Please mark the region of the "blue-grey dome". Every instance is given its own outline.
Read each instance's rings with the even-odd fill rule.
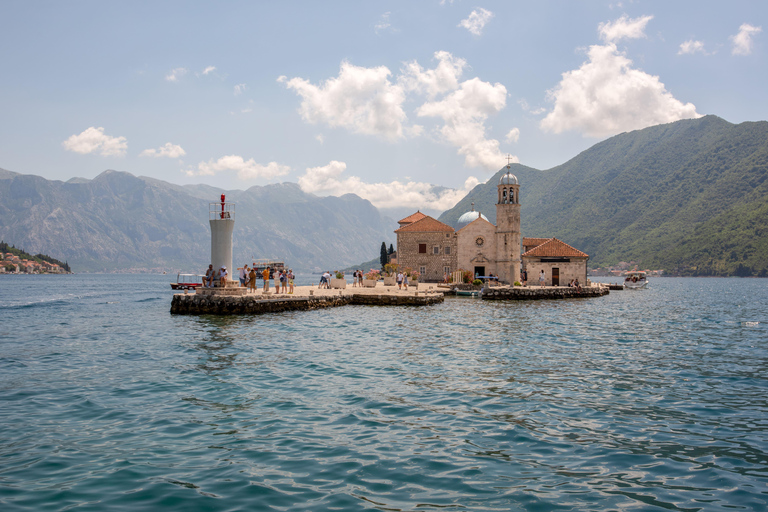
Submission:
[[[457,221],[455,230],[458,231],[475,220],[481,218],[488,221],[487,217],[486,217],[478,211],[473,210],[463,214]]]
[[[511,173],[512,172],[507,171],[500,179],[499,181],[499,185],[508,185],[513,184],[517,185],[518,184],[518,180],[516,176]]]

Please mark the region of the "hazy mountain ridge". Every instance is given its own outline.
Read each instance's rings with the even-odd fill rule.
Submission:
[[[516,164],[510,169],[521,181],[522,236],[555,236],[590,254],[592,265],[609,264],[638,259],[642,266],[699,275],[768,275],[768,150],[768,122],[732,124],[715,116],[706,116],[618,135],[599,143],[560,166],[541,171]],[[455,207],[442,215],[439,220],[451,224],[475,202],[477,208],[495,223],[496,184],[506,169],[501,169],[488,183],[478,186]]]
[[[302,192],[296,184],[288,183],[251,188],[245,191],[226,191],[202,185],[180,186],[149,178],[140,178],[126,172],[106,171],[92,180],[75,179],[64,182],[6,171],[0,174],[0,238],[37,252],[49,253],[69,261],[75,271],[139,268],[203,269],[210,257],[209,203],[218,201],[221,194],[226,193],[227,201],[236,202],[236,219],[234,239],[234,263],[240,265],[252,258],[282,258],[290,265],[304,269],[338,267],[372,258],[383,241],[394,242],[393,230],[398,226],[390,219],[382,218],[371,203],[354,195],[321,198]]]

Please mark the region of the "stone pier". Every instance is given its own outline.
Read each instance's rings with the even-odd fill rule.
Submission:
[[[226,290],[199,289],[196,293],[174,294],[171,305],[171,314],[202,315],[206,314],[223,315],[238,315],[275,313],[299,310],[310,310],[348,305],[392,306],[426,306],[439,303],[444,301],[444,294],[432,286],[421,284],[418,289],[411,287],[407,290],[401,290],[394,286],[384,286],[380,281],[375,288],[351,287],[344,289],[319,289],[315,286],[297,286],[292,294],[256,291],[248,294],[244,288],[239,288],[239,292],[232,294],[229,285]]]
[[[609,294],[609,286],[599,283],[593,283],[589,286],[585,286],[578,289],[574,287],[554,287],[550,286],[540,287],[536,286],[528,287],[517,287],[503,286],[487,288],[483,291],[481,298],[484,300],[548,300],[581,298],[598,297]]]

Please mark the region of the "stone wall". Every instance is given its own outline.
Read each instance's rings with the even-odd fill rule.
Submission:
[[[234,315],[276,313],[299,310],[311,310],[349,305],[394,306],[424,306],[443,302],[445,296],[441,293],[418,293],[414,295],[379,294],[357,294],[340,296],[295,297],[285,298],[264,299],[258,296],[238,296],[174,294],[170,312],[174,314],[205,315]]]
[[[425,267],[426,273],[418,279],[422,282],[442,282],[444,277],[444,268],[449,267],[453,272],[457,267],[457,237],[455,233],[445,232],[406,232],[397,234],[398,263],[402,269],[409,267],[413,270],[420,272],[420,267]],[[426,253],[419,253],[419,244],[426,244]],[[434,255],[434,247],[439,247],[439,253]],[[449,254],[445,254],[448,247]]]
[[[497,287],[484,290],[481,298],[484,300],[550,300],[580,298],[597,297],[609,294],[609,289],[607,285],[596,283],[591,286],[583,287],[579,291],[575,288],[565,287],[548,287],[544,288],[516,287]]]
[[[483,219],[478,219],[469,224],[458,232],[458,256],[457,260],[458,268],[474,272],[474,268],[477,266],[485,267],[485,275],[494,274],[498,274],[496,262],[496,227]]]
[[[544,270],[546,279],[545,286],[552,286],[552,268],[559,268],[559,286],[567,285],[573,279],[578,278],[582,285],[586,283],[587,277],[587,258],[570,258],[571,262],[541,262],[539,258],[531,258],[525,257],[523,263],[525,268],[528,272],[528,285],[539,285],[539,276],[542,269]]]

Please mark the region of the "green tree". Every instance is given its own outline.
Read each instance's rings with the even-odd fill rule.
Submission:
[[[388,251],[388,255],[390,255],[394,253],[394,248],[392,244],[390,244]]]
[[[386,243],[382,242],[380,250],[380,258],[381,268],[383,269],[386,264],[387,264],[388,260],[388,256]]]

